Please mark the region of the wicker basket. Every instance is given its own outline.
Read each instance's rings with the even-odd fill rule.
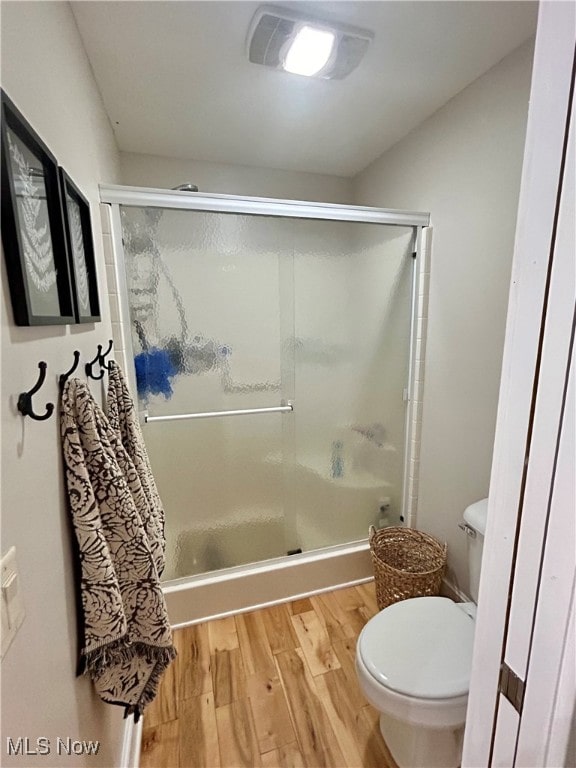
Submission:
[[[447,545],[442,544],[430,535],[414,529],[402,527],[390,527],[377,530],[371,525],[369,540],[374,573],[377,601],[380,610],[396,602],[410,598],[424,596],[434,596],[439,594],[446,565]]]

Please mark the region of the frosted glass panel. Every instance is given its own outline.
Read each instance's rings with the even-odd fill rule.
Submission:
[[[281,392],[279,266],[283,222],[267,218],[171,210],[124,208],[122,212],[130,309],[132,318],[136,371],[139,396],[154,415],[179,412],[187,405],[194,410],[235,409],[278,404]],[[185,391],[174,392],[175,382],[185,386]]]
[[[304,550],[366,538],[370,525],[400,523],[403,477],[405,410],[403,391],[408,381],[413,230],[406,228],[344,222],[300,221],[295,222],[295,437],[296,535]]]
[[[410,334],[413,229],[351,222],[297,219],[146,208],[121,208],[134,357],[140,407],[152,416],[273,407],[292,401],[295,412],[146,423],[145,438],[166,513],[167,559],[165,578],[171,579],[365,538],[370,525],[398,524],[401,515],[406,407],[402,393],[408,382]]]
[[[125,207],[121,210],[135,365],[140,407],[152,416],[279,406],[282,399],[281,332],[280,271],[282,232],[290,223],[261,217]],[[282,414],[257,415],[176,422],[158,422],[145,425],[145,439],[166,512],[167,566],[165,575],[168,579],[285,554],[282,451]]]
[[[166,512],[167,564],[164,578],[169,579],[285,555],[287,550],[284,533],[283,476],[280,458],[273,458],[280,444],[283,414],[261,415],[150,424],[145,427],[145,437],[155,475]]]

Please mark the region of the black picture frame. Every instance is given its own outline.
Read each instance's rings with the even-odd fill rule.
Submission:
[[[92,323],[101,321],[98,290],[98,285],[89,202],[62,167],[59,168],[61,200],[64,213],[65,230],[75,318],[77,323]]]
[[[1,210],[2,239],[14,319],[17,325],[26,326],[71,324],[75,322],[57,162],[53,155],[3,90],[0,94],[1,102]]]

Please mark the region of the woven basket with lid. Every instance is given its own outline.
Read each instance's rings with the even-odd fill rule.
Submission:
[[[409,598],[425,596],[435,596],[439,594],[446,566],[447,546],[426,533],[414,529],[402,527],[390,527],[377,530],[371,525],[369,539],[374,575],[377,601],[380,610],[396,602]]]

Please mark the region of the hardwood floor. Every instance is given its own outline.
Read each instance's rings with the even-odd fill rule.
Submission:
[[[336,591],[175,631],[175,642],[179,655],[164,678],[157,698],[145,713],[140,768],[305,768],[312,766],[347,768],[396,768],[379,731],[377,712],[366,702],[358,687],[354,663],[356,639],[363,626],[377,611],[373,583]]]

